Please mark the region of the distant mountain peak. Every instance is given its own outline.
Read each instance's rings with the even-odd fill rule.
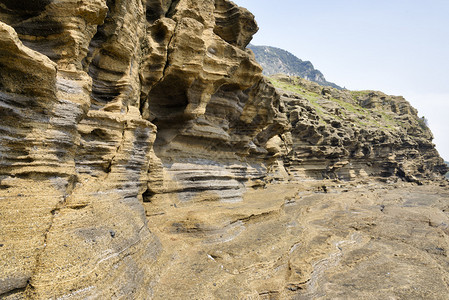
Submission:
[[[287,51],[279,48],[268,46],[257,46],[249,43],[248,48],[254,52],[256,60],[263,68],[263,74],[268,76],[280,73],[291,76],[299,76],[303,78],[317,83],[323,86],[330,86],[338,89],[342,89],[341,87],[332,82],[328,82],[320,71],[314,68],[313,64],[309,61],[304,61]]]

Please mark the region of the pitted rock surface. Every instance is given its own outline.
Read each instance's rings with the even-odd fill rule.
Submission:
[[[416,112],[404,99],[377,93],[354,95],[301,82],[301,90],[286,93],[266,79],[247,46],[258,27],[251,13],[227,0],[76,0],[0,1],[0,299],[258,299],[368,297],[377,290],[382,297],[447,299],[447,186],[439,181],[447,169],[431,143],[432,135],[416,116]],[[316,179],[354,180],[364,177],[361,185]],[[296,79],[280,78],[285,83],[297,85]],[[375,179],[397,183],[387,186]],[[373,192],[364,198],[368,186]],[[402,180],[414,182],[401,186]]]
[[[447,172],[447,167],[432,143],[433,136],[424,119],[418,117],[417,112],[402,96],[391,96],[375,91],[363,91],[353,92],[320,86],[315,83],[296,77],[278,75],[270,78],[277,88],[292,128],[287,134],[284,160],[286,168],[294,178],[325,178],[350,180],[368,177],[398,178],[420,183],[429,179],[438,179]]]

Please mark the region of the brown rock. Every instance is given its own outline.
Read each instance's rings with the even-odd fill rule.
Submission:
[[[9,1],[0,2],[0,299],[185,299],[241,299],[246,298],[269,299],[337,297],[365,298],[377,292],[383,298],[446,297],[447,191],[442,187],[395,185],[395,190],[379,183],[370,187],[342,187],[336,182],[286,183],[297,179],[316,178],[358,179],[372,175],[424,183],[446,170],[432,144],[430,131],[417,120],[416,111],[402,98],[375,92],[357,94],[322,88],[310,82],[285,77],[282,81],[300,86],[295,93],[279,91],[264,78],[251,52],[245,48],[258,28],[251,13],[226,0],[180,1],[151,0]],[[302,95],[318,94],[316,99]]]
[[[280,90],[292,128],[292,152],[284,158],[284,162],[291,176],[298,178],[335,178],[349,180],[364,177],[387,177],[396,176],[407,181],[419,182],[428,179],[441,179],[446,171],[446,167],[436,151],[432,141],[433,137],[429,129],[417,115],[417,111],[402,97],[384,95],[380,92],[368,91],[357,92],[343,91],[327,87],[323,88],[317,84],[297,77],[273,76],[272,80]],[[283,87],[292,91],[282,91]]]

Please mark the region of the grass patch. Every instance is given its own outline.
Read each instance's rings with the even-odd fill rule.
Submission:
[[[321,120],[324,116],[330,116],[333,118],[341,120],[346,120],[352,115],[355,123],[362,127],[375,127],[391,131],[396,130],[399,124],[396,121],[391,115],[384,111],[377,109],[368,109],[358,105],[359,98],[367,96],[374,91],[348,91],[348,98],[353,99],[355,103],[350,103],[341,99],[333,98],[325,98],[341,106],[340,116],[328,113],[319,103],[319,99],[326,99],[320,94],[307,90],[307,87],[301,84],[301,78],[290,77],[291,82],[287,82],[283,80],[279,80],[274,78],[267,78],[276,88],[297,94],[308,100],[310,104],[315,110]],[[375,114],[377,118],[374,117]]]
[[[290,92],[292,92],[298,94],[308,101],[315,109],[317,113],[317,114],[320,118],[324,115],[326,114],[323,110],[323,109],[319,104],[317,101],[322,97],[319,94],[315,93],[305,90],[302,86],[294,84],[292,84],[279,80],[274,79],[272,78],[268,78],[268,79],[276,88]]]

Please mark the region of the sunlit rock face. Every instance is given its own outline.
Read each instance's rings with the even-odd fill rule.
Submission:
[[[162,249],[158,239],[148,228],[143,203],[160,193],[182,200],[188,200],[208,192],[221,199],[238,200],[249,181],[264,178],[272,160],[264,149],[267,139],[283,132],[286,120],[280,111],[280,103],[260,93],[261,88],[270,89],[262,80],[261,69],[245,49],[257,27],[252,14],[228,1],[141,1],[135,0],[31,1],[0,1],[0,102],[2,138],[0,144],[1,249],[0,295],[11,298],[25,296],[39,298],[55,297],[82,298],[86,297],[119,298],[123,296],[142,299],[150,296],[152,283],[158,276],[152,267]],[[251,149],[259,151],[253,157]]]
[[[2,235],[0,293],[8,298],[90,297],[109,298],[113,296],[132,295],[138,298],[148,294],[147,286],[154,277],[151,267],[141,267],[156,260],[160,247],[157,238],[148,230],[140,196],[145,189],[151,148],[156,134],[156,127],[141,117],[139,109],[140,90],[139,67],[141,54],[138,45],[144,36],[145,22],[145,6],[138,1],[118,1],[114,4],[104,1],[22,1],[1,1],[1,109],[2,113],[1,170],[1,186]]]
[[[291,126],[286,145],[289,152],[284,157],[285,166],[292,177],[298,179],[334,179],[351,180],[365,178],[399,178],[406,181],[417,182],[441,178],[447,170],[445,164],[432,143],[433,136],[424,119],[418,117],[417,112],[402,96],[391,96],[375,91],[362,91],[354,92],[319,86],[315,83],[296,77],[278,75],[270,78],[277,87]]]
[[[291,250],[291,235],[298,235],[299,230],[282,237],[285,224],[295,222],[289,217],[276,222],[276,231],[262,239],[250,239],[255,234],[260,235],[270,228],[270,222],[248,231],[249,225],[284,214],[284,197],[293,197],[297,190],[274,190],[268,203],[263,193],[244,198],[246,194],[269,183],[303,178],[295,171],[308,160],[297,160],[295,155],[305,142],[316,143],[305,132],[314,116],[299,113],[289,100],[262,76],[260,67],[246,48],[257,28],[252,14],[227,0],[178,1],[152,0],[35,0],[0,0],[0,299],[85,299],[159,299],[203,293],[205,299],[252,295],[264,287],[262,272],[256,283],[244,284],[245,270],[256,270],[274,257],[276,251],[287,252]],[[190,275],[201,269],[198,262],[210,256],[214,261],[231,260],[219,270],[240,270],[242,275],[237,282],[232,276],[224,277],[213,267],[214,274]],[[253,241],[251,251],[258,245],[276,243],[271,237],[278,235],[283,242],[259,257],[248,260],[247,243]],[[422,141],[427,148],[429,161],[439,159],[430,141],[429,132],[414,131],[410,126],[411,142]],[[289,284],[284,273],[288,265],[283,264],[276,280],[281,289]],[[414,167],[403,171],[412,175],[418,172],[429,175],[437,173],[430,167],[422,171]],[[222,245],[234,240],[236,251],[219,252]],[[223,278],[223,285],[198,283],[201,278],[211,280]],[[396,153],[396,147],[385,149],[383,159]],[[410,161],[411,154],[399,154],[404,164]],[[317,153],[314,157],[326,162],[331,158]],[[182,289],[169,283],[175,276]],[[321,178],[317,172],[309,171],[311,178]],[[185,257],[194,248],[196,255]],[[184,287],[185,279],[192,284]]]

